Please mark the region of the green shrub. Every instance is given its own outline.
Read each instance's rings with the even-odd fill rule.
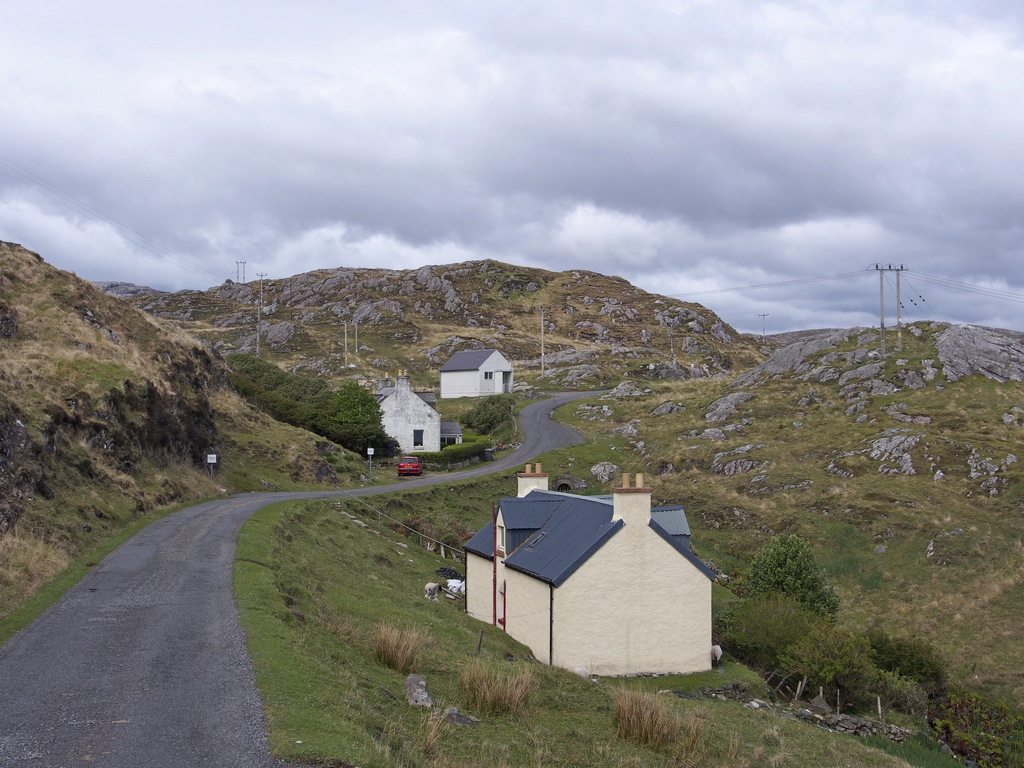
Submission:
[[[762,672],[768,672],[779,668],[782,656],[797,642],[821,622],[820,618],[795,600],[778,593],[771,593],[764,596],[749,598],[736,603],[715,620],[715,639],[734,657]]]
[[[945,682],[944,663],[933,646],[926,640],[919,638],[893,637],[880,630],[873,630],[867,635],[871,645],[872,661],[878,669],[894,673],[911,680],[921,686],[928,692],[935,692],[944,687]]]
[[[873,692],[880,697],[885,707],[890,709],[894,709],[911,714],[924,714],[927,704],[927,693],[916,681],[891,671],[879,669],[873,688]]]
[[[867,707],[874,698],[871,690],[877,677],[876,669],[871,661],[869,641],[865,636],[857,632],[821,623],[792,645],[782,657],[781,662],[788,670],[807,677],[810,690],[820,687],[826,689],[828,701],[834,701],[838,693],[841,700],[858,707]]]
[[[839,598],[827,580],[823,571],[817,564],[809,544],[798,536],[790,534],[782,534],[775,537],[765,545],[755,559],[745,583],[747,596],[754,597],[775,593],[780,593],[799,602],[807,608],[834,621],[839,609]]]
[[[417,454],[424,463],[448,465],[460,462],[483,453],[488,446],[487,442],[464,443],[455,445],[445,446],[438,452],[426,452]]]
[[[985,768],[1018,768],[1024,764],[1024,717],[1003,704],[993,702],[975,694],[954,690],[943,696],[931,699],[927,716],[934,735],[949,746],[955,753]]]
[[[481,434],[491,433],[504,426],[511,424],[513,417],[515,399],[510,393],[485,397],[462,417],[461,423]]]

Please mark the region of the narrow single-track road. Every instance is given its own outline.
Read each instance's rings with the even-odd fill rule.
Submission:
[[[241,525],[260,508],[277,501],[382,493],[508,470],[544,452],[584,441],[579,433],[551,420],[551,411],[569,401],[599,393],[568,393],[530,405],[522,412],[523,446],[499,460],[465,471],[422,477],[391,485],[333,492],[248,494],[196,505],[154,522],[100,562],[54,606],[0,648],[0,768],[76,768],[80,766],[111,768],[272,768],[282,764],[270,758],[261,702],[233,598],[231,580],[236,538]]]

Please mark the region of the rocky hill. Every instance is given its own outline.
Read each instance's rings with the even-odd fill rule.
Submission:
[[[560,273],[516,267],[491,260],[410,270],[350,269],[319,270],[285,279],[242,284],[231,282],[208,290],[165,294],[118,285],[108,288],[154,316],[177,323],[219,351],[256,351],[258,313],[261,353],[287,367],[335,377],[357,372],[371,379],[384,372],[405,369],[422,385],[437,385],[437,369],[454,352],[464,349],[496,347],[522,371],[541,370],[541,333],[543,317],[545,386],[594,387],[653,362],[679,362],[678,377],[704,376],[755,363],[760,359],[749,338],[741,341],[735,331],[707,308],[647,293],[618,278],[578,270]]]

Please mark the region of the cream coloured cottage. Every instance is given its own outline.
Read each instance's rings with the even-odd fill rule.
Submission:
[[[692,551],[685,511],[679,506],[652,508],[652,490],[643,486],[643,476],[638,474],[633,486],[628,473],[610,495],[587,497],[547,490],[548,478],[539,465],[518,474],[518,497],[499,499],[492,521],[466,543],[467,613],[498,626],[529,647],[539,661],[573,670],[586,669],[590,674],[689,673],[711,668],[711,587],[715,575]]]

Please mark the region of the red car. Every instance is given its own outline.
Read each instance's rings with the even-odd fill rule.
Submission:
[[[422,475],[422,464],[419,458],[414,456],[404,456],[399,461],[397,467],[398,476],[407,475]]]

